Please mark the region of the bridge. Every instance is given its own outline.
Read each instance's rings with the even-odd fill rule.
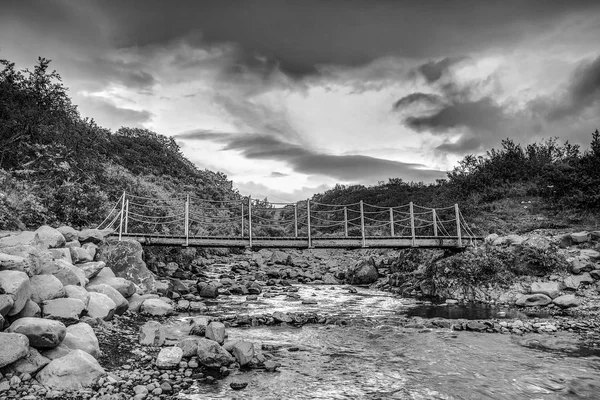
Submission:
[[[293,203],[273,203],[247,198],[232,200],[217,201],[198,198],[187,195],[170,198],[155,198],[132,195],[124,192],[105,219],[97,228],[114,230],[111,235],[123,239],[133,239],[145,245],[244,248],[435,248],[460,249],[471,246],[475,246],[484,239],[474,235],[466,223],[457,204],[442,208],[428,208],[411,203],[390,207],[385,207],[366,203],[362,201],[346,204],[325,204],[309,200]]]

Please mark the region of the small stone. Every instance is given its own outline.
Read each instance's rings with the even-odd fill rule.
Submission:
[[[233,390],[241,390],[245,389],[248,385],[248,383],[246,382],[232,382],[231,381],[230,386]]]

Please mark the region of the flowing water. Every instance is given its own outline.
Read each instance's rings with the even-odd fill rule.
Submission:
[[[242,295],[219,299],[219,308],[211,307],[213,313],[255,315],[275,312],[314,312],[346,318],[350,321],[361,321],[346,326],[330,325],[306,325],[300,328],[282,327],[228,328],[229,339],[252,341],[257,349],[265,345],[263,352],[282,365],[276,373],[248,369],[218,381],[215,385],[199,385],[190,399],[424,399],[600,399],[600,352],[586,349],[574,334],[563,333],[552,336],[534,334],[522,336],[451,331],[447,329],[418,329],[402,328],[397,322],[411,313],[424,316],[442,314],[464,318],[495,317],[500,310],[513,318],[528,318],[517,311],[486,308],[479,310],[453,306],[425,305],[382,292],[360,288],[355,295],[342,287],[297,285],[301,298],[317,300],[317,304],[303,304],[297,299],[290,299],[283,293],[276,297],[247,303]],[[240,392],[233,391],[229,385],[232,381],[248,382],[248,387]]]

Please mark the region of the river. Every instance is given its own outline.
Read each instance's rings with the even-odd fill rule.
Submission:
[[[210,307],[212,313],[220,315],[235,314],[255,315],[276,312],[317,312],[321,315],[333,315],[347,319],[348,325],[306,325],[300,328],[280,327],[228,328],[229,339],[252,341],[257,349],[270,348],[266,353],[282,365],[276,373],[259,370],[240,371],[214,384],[195,387],[196,394],[185,397],[191,400],[208,399],[452,399],[600,399],[600,352],[585,348],[574,334],[564,333],[553,335],[530,334],[522,336],[451,331],[447,329],[402,328],[397,322],[409,314],[477,318],[496,317],[498,312],[505,312],[511,318],[528,318],[519,311],[423,304],[384,292],[361,288],[354,294],[340,286],[320,286],[296,285],[300,298],[317,300],[317,304],[304,304],[280,291],[276,297],[247,302],[242,295],[223,298]],[[239,392],[233,391],[229,385],[232,381],[248,382],[247,388]]]

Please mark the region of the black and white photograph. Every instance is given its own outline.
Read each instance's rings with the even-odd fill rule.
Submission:
[[[600,0],[0,0],[0,400],[313,400],[600,400]]]

